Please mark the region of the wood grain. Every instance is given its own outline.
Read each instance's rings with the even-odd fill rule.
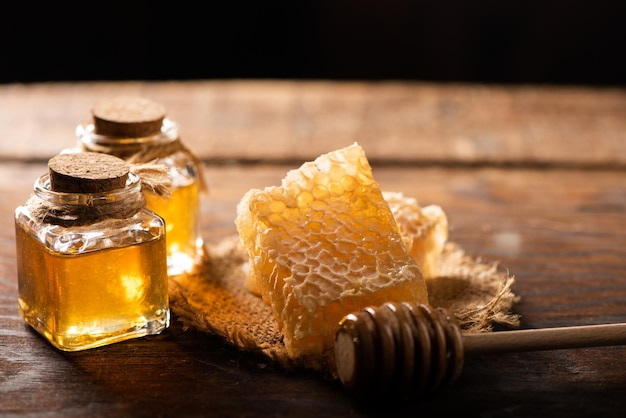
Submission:
[[[202,230],[206,241],[217,242],[234,233],[235,205],[248,189],[278,184],[287,171],[309,156],[330,150],[362,133],[366,152],[374,156],[373,174],[384,190],[401,191],[425,204],[440,204],[449,216],[451,238],[471,255],[496,263],[515,277],[514,291],[522,298],[514,308],[521,316],[521,329],[541,328],[625,322],[626,280],[626,147],[623,111],[626,99],[622,91],[519,87],[512,89],[492,87],[386,83],[376,84],[358,83],[232,82],[214,81],[198,83],[111,83],[0,86],[0,346],[0,416],[100,417],[185,416],[300,416],[304,417],[439,416],[575,417],[620,416],[625,408],[624,387],[626,372],[623,347],[588,348],[471,356],[466,362],[462,376],[453,387],[412,401],[361,405],[348,398],[339,384],[308,373],[281,371],[265,358],[232,349],[215,336],[184,329],[175,317],[164,334],[77,353],[60,353],[26,326],[18,314],[13,210],[30,196],[34,180],[46,170],[46,160],[63,147],[73,145],[73,129],[97,95],[121,92],[142,93],[166,103],[193,146],[202,152],[209,192],[202,202]],[[468,142],[459,141],[461,132],[486,133],[465,136]],[[411,139],[424,137],[430,132],[431,143]],[[588,145],[597,137],[599,146]]]
[[[74,132],[77,125],[89,121],[91,108],[99,99],[119,95],[139,95],[160,102],[167,107],[169,117],[180,123],[182,140],[205,161],[307,161],[322,153],[357,142],[363,146],[371,160],[430,163],[557,164],[607,167],[626,165],[626,90],[616,88],[546,87],[523,86],[515,87],[391,82],[369,83],[358,82],[222,81],[184,82],[50,83],[27,85],[0,85],[0,157],[16,159],[48,159],[62,147],[74,146],[76,140]]]
[[[367,411],[356,408],[337,384],[303,373],[290,374],[274,368],[267,360],[231,349],[214,337],[183,330],[174,318],[173,327],[162,336],[115,345],[79,354],[65,354],[57,352],[25,326],[17,314],[17,296],[11,213],[26,195],[32,179],[46,168],[44,164],[2,164],[2,178],[17,178],[15,182],[1,182],[1,228],[0,337],[2,342],[0,411],[42,412],[51,408],[68,415],[120,413],[129,416],[142,412],[200,414],[206,411],[232,416],[263,411],[282,417],[306,407],[305,416],[322,413],[331,416],[368,416]],[[473,255],[498,262],[516,276],[515,292],[522,298],[515,311],[522,314],[522,329],[626,321],[622,311],[626,293],[622,273],[626,268],[626,243],[624,236],[626,221],[626,198],[622,172],[565,170],[374,167],[375,176],[385,190],[399,190],[418,198],[424,204],[441,203],[450,217],[451,238]],[[613,347],[601,349],[585,349],[469,358],[462,377],[453,388],[413,404],[390,407],[387,412],[495,412],[513,402],[521,409],[511,416],[522,416],[535,408],[576,415],[577,408],[590,402],[606,402],[594,408],[600,412],[611,412],[617,403],[626,406],[616,394],[621,392],[626,373],[614,365],[623,363],[621,351]],[[277,184],[289,167],[270,165],[221,165],[205,167],[211,192],[203,202],[203,231],[207,240],[215,242],[236,232],[233,223],[236,203],[248,188]],[[46,398],[45,404],[32,401]]]

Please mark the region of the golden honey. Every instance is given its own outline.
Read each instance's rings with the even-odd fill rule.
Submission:
[[[162,238],[121,248],[108,249],[81,254],[68,254],[56,253],[46,248],[34,237],[19,227],[15,233],[18,252],[18,276],[20,280],[19,309],[26,322],[47,338],[56,347],[69,351],[96,347],[136,337],[158,333],[168,325],[168,304],[163,295],[167,292],[166,283],[161,279],[166,273],[163,263],[156,261],[165,258],[165,247]]]
[[[165,220],[166,226],[167,259],[168,271],[170,275],[191,271],[196,264],[200,262],[202,246],[203,244],[198,232],[197,211],[191,210],[198,205],[198,183],[190,183],[186,185],[174,188],[171,195],[166,198],[149,192],[145,193],[148,208],[157,213]]]
[[[159,104],[146,99],[134,97],[119,97],[104,100],[95,104],[92,110],[93,122],[77,126],[76,132],[82,149],[89,151],[111,154],[134,164],[156,164],[164,166],[168,171],[172,185],[172,193],[168,196],[157,195],[147,190],[144,194],[149,208],[158,214],[165,220],[167,227],[167,258],[168,274],[175,275],[192,271],[201,263],[203,252],[203,240],[200,234],[199,222],[200,208],[200,194],[204,188],[200,164],[190,151],[183,146],[179,136],[178,124],[165,116],[165,108]]]
[[[19,310],[25,321],[59,349],[66,351],[83,350],[148,335],[159,334],[169,326],[170,316],[169,310],[165,223],[162,218],[146,208],[139,177],[129,173],[124,187],[112,190],[103,188],[101,179],[94,180],[97,192],[70,192],[53,190],[52,172],[39,178],[35,184],[35,192],[25,204],[15,210],[15,220]],[[81,153],[62,157],[79,160],[75,167],[89,167],[89,171],[96,171],[92,165],[80,162],[82,155],[91,153]],[[123,161],[115,157],[106,155],[112,159]]]

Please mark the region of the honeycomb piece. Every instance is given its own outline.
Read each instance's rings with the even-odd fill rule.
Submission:
[[[345,148],[326,154],[287,173],[280,186],[249,190],[238,204],[235,223],[243,246],[249,255],[250,265],[248,285],[260,293],[266,303],[271,306],[289,354],[294,357],[316,355],[332,348],[338,321],[347,314],[369,306],[391,301],[418,303],[428,303],[427,290],[419,266],[407,250],[388,204],[372,174],[371,168],[363,150],[357,143]]]
[[[447,216],[439,205],[431,205],[423,207],[419,206],[417,199],[405,196],[400,192],[390,192],[386,191],[382,194],[388,203],[396,221],[406,246],[410,253],[422,269],[422,273],[425,279],[436,277],[437,273],[437,263],[448,238],[448,225]]]

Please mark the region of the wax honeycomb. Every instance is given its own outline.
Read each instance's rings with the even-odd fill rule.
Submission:
[[[281,185],[247,191],[238,205],[235,223],[243,246],[249,255],[250,265],[248,285],[262,296],[265,302],[271,306],[280,330],[283,334],[285,347],[292,356],[316,355],[332,347],[338,322],[344,315],[371,305],[377,305],[390,301],[418,303],[428,303],[427,289],[420,268],[407,249],[389,206],[373,176],[371,168],[362,148],[356,144],[323,155],[287,173]]]
[[[404,240],[405,245],[422,270],[423,278],[428,279],[437,277],[437,264],[442,253],[444,246],[448,239],[448,222],[446,214],[439,205],[420,206],[415,198],[406,196],[400,192],[392,192],[384,191],[383,196],[388,203],[398,225],[400,233]]]

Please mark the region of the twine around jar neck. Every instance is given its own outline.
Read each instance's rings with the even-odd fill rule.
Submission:
[[[171,192],[171,183],[165,167],[154,164],[149,166],[143,165],[135,165],[129,175],[126,187],[107,192],[95,193],[73,193],[59,192],[51,190],[49,174],[43,175],[36,180],[33,193],[26,203],[30,213],[39,222],[69,227],[89,225],[110,219],[128,219],[144,208],[146,203],[142,190],[146,189],[161,196],[168,196]]]
[[[203,174],[201,161],[181,142],[178,132],[178,124],[168,119],[164,119],[161,131],[153,136],[130,138],[113,137],[96,134],[94,124],[79,125],[76,130],[82,151],[99,152],[114,155],[125,160],[130,164],[141,165],[149,165],[158,164],[158,161],[176,153],[182,153],[193,162],[198,171],[198,179],[199,189],[204,192],[208,189]]]

